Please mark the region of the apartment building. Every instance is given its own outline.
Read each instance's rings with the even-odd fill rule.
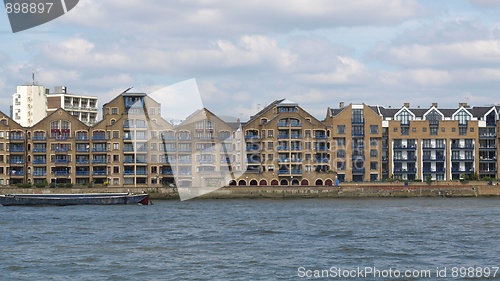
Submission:
[[[245,175],[232,184],[256,186],[268,185],[272,186],[281,185],[332,185],[335,179],[331,172],[330,130],[326,125],[314,117],[294,102],[286,99],[275,101],[253,116],[244,124],[243,129],[246,147],[246,159],[247,169]]]
[[[424,180],[428,177],[438,181],[457,180],[465,175],[498,178],[499,106],[472,107],[462,102],[455,108],[441,108],[435,103],[426,108],[412,107],[407,103],[398,108],[357,104],[340,103],[338,108],[328,108],[324,120],[318,120],[296,103],[287,99],[276,100],[254,115],[246,123],[224,121],[205,107],[193,112],[178,124],[171,124],[162,117],[161,105],[144,93],[132,93],[124,92],[102,106],[103,118],[93,125],[83,122],[68,108],[58,108],[32,126],[23,126],[5,114],[0,113],[0,185],[23,183],[38,183],[107,184],[111,186],[156,186],[176,184],[183,187],[198,186],[264,186],[331,185],[338,181],[378,181],[390,178],[404,180]]]
[[[34,83],[31,85],[17,86],[17,91],[12,96],[12,115],[10,116],[14,121],[23,126],[28,127],[32,126],[41,120],[46,116],[46,93],[47,89],[43,86],[35,85]]]
[[[63,108],[79,120],[88,125],[91,126],[97,123],[98,119],[98,98],[95,96],[80,95],[68,93],[68,90],[66,86],[58,86],[54,88],[54,92],[50,93],[46,95],[46,111],[48,115],[59,108]]]

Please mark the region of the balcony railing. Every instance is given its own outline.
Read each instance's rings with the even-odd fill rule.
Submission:
[[[22,147],[10,147],[10,152],[23,152],[26,150]]]
[[[46,160],[44,159],[34,159],[33,162],[33,164],[46,164]]]
[[[106,159],[92,159],[92,163],[95,164],[100,164],[107,163]]]
[[[87,171],[76,171],[76,175],[79,176],[86,176],[90,174],[90,171],[86,170]]]
[[[68,176],[69,174],[69,172],[67,171],[56,171],[54,172],[56,176]]]
[[[44,136],[33,136],[32,140],[35,141],[45,141],[46,139],[46,137]]]
[[[107,175],[106,171],[94,171],[93,170],[92,175],[97,176],[103,176]]]
[[[33,174],[33,176],[46,176],[46,172],[44,171],[34,171]]]
[[[24,164],[25,162],[25,160],[23,159],[10,159],[10,164]]]
[[[104,135],[94,135],[93,137],[92,135],[92,140],[106,140],[106,136]]]
[[[46,152],[46,148],[33,148],[33,152],[41,152],[45,153]]]

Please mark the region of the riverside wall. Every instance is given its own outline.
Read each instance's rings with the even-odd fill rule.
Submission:
[[[473,197],[500,196],[500,185],[496,182],[491,183],[485,182],[471,182],[467,183],[455,182],[444,182],[431,184],[421,183],[346,183],[339,186],[274,186],[264,187],[260,186],[230,187],[221,188],[196,199],[244,199],[269,198],[348,198],[407,197]],[[175,188],[150,187],[96,187],[90,188],[86,187],[78,188],[27,188],[1,187],[0,194],[11,194],[16,193],[33,194],[70,193],[68,194],[87,193],[120,192],[149,193],[152,199],[179,199],[179,194]]]

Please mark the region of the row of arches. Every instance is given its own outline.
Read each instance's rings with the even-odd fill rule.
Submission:
[[[249,180],[241,179],[239,180],[232,180],[229,184],[229,186],[291,186],[308,186],[312,183],[308,179],[283,179],[277,180],[279,179],[273,179],[269,182],[265,179],[256,180],[258,179],[251,179]],[[332,186],[334,182],[332,179],[328,179],[324,180],[322,179],[316,179],[313,183],[315,187],[316,186]]]

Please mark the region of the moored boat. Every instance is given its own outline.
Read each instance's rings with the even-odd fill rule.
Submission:
[[[48,206],[52,205],[56,206],[77,205],[108,205],[131,204],[138,204],[147,205],[151,203],[149,195],[145,193],[141,194],[127,193],[90,193],[86,194],[18,194],[0,195],[0,204],[7,206],[25,205],[26,206]]]

